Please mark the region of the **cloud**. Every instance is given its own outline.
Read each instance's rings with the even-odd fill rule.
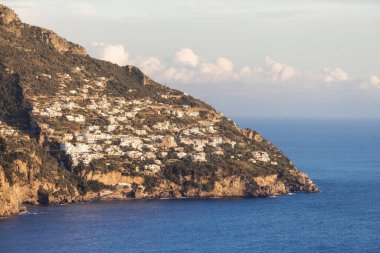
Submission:
[[[146,58],[138,57],[137,59],[131,60],[130,64],[138,66],[144,72],[151,74],[155,74],[160,72],[164,70],[164,66],[163,65],[158,58],[154,57],[150,57]]]
[[[123,66],[129,64],[137,66],[145,73],[160,82],[170,83],[174,85],[190,84],[193,85],[215,84],[222,85],[230,83],[237,84],[243,84],[249,87],[267,86],[269,85],[280,84],[285,87],[292,87],[292,89],[315,89],[320,88],[349,89],[359,85],[361,88],[366,87],[376,87],[380,88],[380,80],[379,76],[373,75],[368,81],[364,82],[360,85],[360,82],[350,82],[347,72],[338,67],[336,68],[324,67],[320,73],[315,73],[298,69],[286,63],[281,62],[269,57],[265,57],[264,62],[258,66],[253,67],[245,66],[241,68],[237,68],[232,60],[222,56],[212,60],[202,57],[189,48],[182,48],[173,53],[172,58],[167,58],[162,61],[158,58],[152,56],[148,57],[137,56],[132,58],[122,44],[109,44],[98,42],[92,44],[95,50],[95,57],[112,62]]]
[[[239,72],[239,77],[243,79],[248,79],[252,77],[253,73],[250,67],[246,66],[242,68]]]
[[[360,87],[365,90],[372,89],[380,89],[380,75],[371,75],[369,79],[361,83]]]
[[[123,45],[119,44],[109,44],[94,42],[92,45],[96,48],[98,52],[96,53],[98,58],[102,60],[104,60],[117,64],[121,66],[127,65],[129,60],[129,54],[125,49]]]
[[[175,53],[174,61],[173,59],[174,64],[167,67],[165,72],[162,78],[166,81],[179,81],[185,83],[200,83],[223,82],[241,80],[239,81],[247,80],[252,77],[252,71],[247,65],[240,70],[235,70],[235,66],[233,62],[225,57],[219,57],[213,61],[197,56],[197,64],[193,61],[194,64],[183,64],[183,62],[178,62],[177,55],[183,55],[183,50],[181,49]]]
[[[163,78],[168,81],[178,81],[182,82],[187,83],[194,81],[196,77],[195,72],[195,71],[184,68],[180,68],[170,67],[164,73]]]
[[[187,66],[197,67],[199,62],[199,56],[194,53],[190,48],[182,48],[175,53],[174,57],[174,61],[180,65]]]
[[[373,74],[370,78],[369,82],[373,87],[380,88],[380,76],[374,75]]]
[[[264,66],[256,68],[254,72],[256,75],[256,77],[262,80],[267,81],[296,84],[305,83],[319,84],[320,85],[325,83],[349,81],[349,77],[346,71],[338,67],[334,68],[327,67],[323,68],[322,73],[312,73],[314,72],[300,70],[294,67],[284,63],[276,61],[270,57],[266,57]],[[309,84],[305,84],[305,86],[309,86]]]
[[[327,82],[341,81],[345,81],[349,79],[347,72],[346,72],[340,68],[338,68],[332,69],[327,67],[323,69],[324,75],[324,80]]]
[[[299,75],[299,72],[294,68],[286,64],[278,62],[269,57],[265,57],[265,65],[269,70],[270,78],[274,81],[276,82],[281,81],[288,81],[296,79]]]
[[[228,59],[227,59],[223,57],[219,57],[216,61],[216,64],[221,71],[224,72],[232,72],[232,71],[234,67],[234,66],[233,62]]]
[[[204,78],[208,80],[219,80],[232,79],[234,73],[233,72],[234,66],[233,62],[228,59],[223,57],[218,57],[215,62],[204,61],[200,66],[199,69],[199,74]]]

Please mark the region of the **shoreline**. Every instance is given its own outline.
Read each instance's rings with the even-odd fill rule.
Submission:
[[[290,197],[300,193],[303,194],[311,194],[319,192],[313,192],[297,191],[295,192],[290,192],[285,194],[281,194],[266,196],[260,196],[256,197],[252,196],[232,196],[218,197],[214,196],[194,197],[186,197],[176,198],[172,197],[164,198],[121,198],[96,198],[89,200],[75,201],[68,203],[44,204],[34,204],[30,203],[20,204],[20,209],[22,206],[23,210],[21,212],[7,216],[0,216],[0,220],[19,216],[20,215],[25,215],[29,214],[29,208],[32,207],[41,207],[60,206],[64,206],[80,204],[92,203],[96,202],[101,203],[113,202],[115,201],[119,202],[140,201],[163,201],[167,200],[172,201],[200,200],[214,200],[212,199],[221,200],[246,199],[270,199],[280,197],[286,197],[286,196]],[[38,214],[36,213],[30,213],[31,214]]]

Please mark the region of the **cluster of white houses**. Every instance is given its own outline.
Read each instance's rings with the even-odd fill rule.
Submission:
[[[52,94],[53,98],[34,97],[33,114],[37,119],[42,130],[49,134],[49,138],[58,141],[60,145],[60,150],[70,156],[74,165],[80,162],[87,164],[94,160],[101,159],[112,159],[119,157],[133,161],[147,160],[152,162],[144,165],[144,169],[154,173],[160,170],[162,161],[167,155],[169,150],[175,153],[177,159],[189,158],[197,162],[203,162],[207,161],[206,147],[212,147],[213,153],[219,155],[224,155],[222,144],[229,143],[233,149],[236,143],[220,135],[214,124],[220,119],[207,120],[201,119],[199,111],[195,108],[158,103],[148,99],[136,99],[128,101],[123,97],[109,97],[102,92],[106,87],[108,79],[104,77],[100,77],[93,80],[82,78],[82,85],[73,87],[70,83],[73,77],[68,74],[59,74],[58,77],[61,83],[57,94]],[[132,121],[139,112],[156,115],[166,116],[166,120],[160,121],[150,126],[144,124],[136,126]],[[176,125],[174,119],[189,117],[193,123],[185,127]],[[269,162],[269,156],[264,153],[256,153],[253,160]],[[75,68],[71,74],[76,76],[81,72],[81,68]],[[165,98],[170,98],[172,94],[161,94]]]

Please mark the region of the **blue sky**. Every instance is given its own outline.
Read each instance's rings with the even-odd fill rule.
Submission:
[[[225,114],[234,117],[341,118],[380,118],[380,28],[380,1],[302,0],[237,0],[233,1],[221,0],[159,0],[151,1],[109,0],[77,1],[9,0],[2,2],[15,9],[25,22],[52,29],[63,36],[86,47],[90,55],[123,65],[132,64],[137,65],[156,80],[187,92],[210,103]]]

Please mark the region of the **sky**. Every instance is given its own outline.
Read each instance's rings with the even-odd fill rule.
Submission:
[[[14,9],[24,22],[54,30],[60,35],[85,47],[91,56],[123,65],[130,64],[138,66],[150,77],[173,88],[182,90],[209,103],[229,117],[308,118],[380,118],[380,1],[372,0],[176,0],[102,0],[82,1],[66,0],[7,0],[1,2]]]

